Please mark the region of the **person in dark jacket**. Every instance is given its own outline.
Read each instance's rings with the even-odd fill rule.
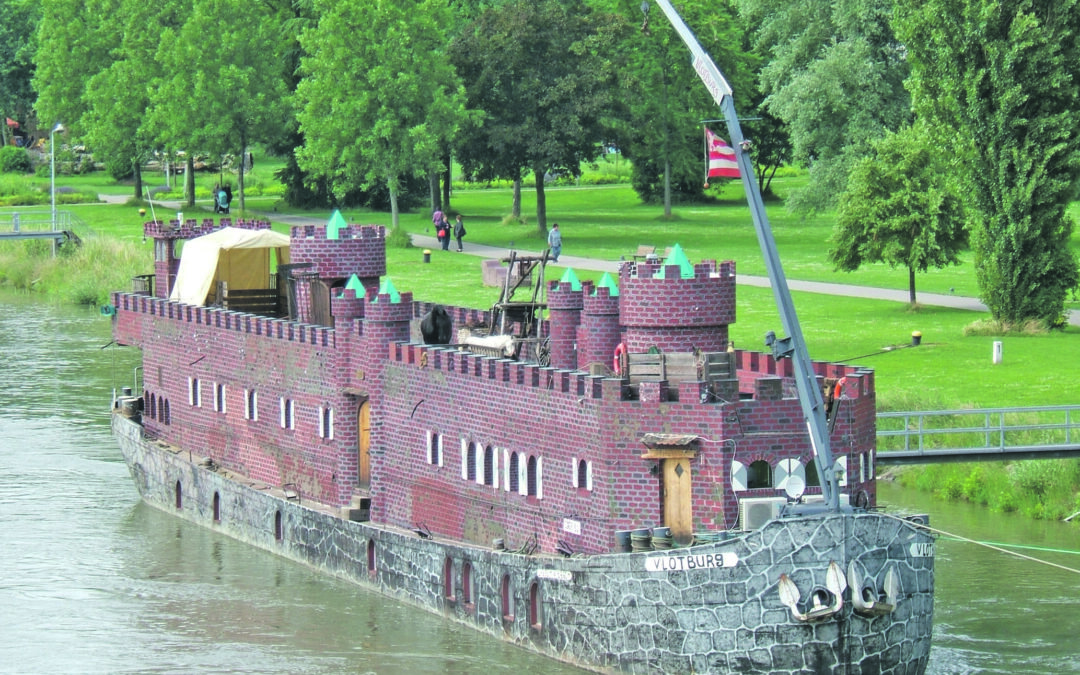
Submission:
[[[463,218],[459,213],[456,218],[453,228],[453,234],[456,240],[458,253],[463,251],[463,245],[462,241],[466,233],[466,232],[463,222]]]

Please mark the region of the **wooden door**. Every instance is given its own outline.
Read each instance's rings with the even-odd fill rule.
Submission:
[[[358,478],[359,486],[366,489],[370,487],[370,404],[370,400],[364,400],[360,405],[358,411]]]
[[[662,488],[662,507],[664,524],[671,529],[671,536],[677,542],[684,545],[689,544],[693,539],[692,522],[692,501],[690,459],[682,456],[682,458],[669,458],[661,460],[663,481]]]

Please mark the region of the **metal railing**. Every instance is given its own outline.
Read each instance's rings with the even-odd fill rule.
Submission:
[[[902,454],[915,463],[919,455],[945,461],[958,461],[962,458],[984,459],[1026,455],[1066,456],[1060,453],[1080,451],[1080,405],[878,413],[877,418],[878,460],[888,457],[890,453]]]
[[[42,211],[20,211],[12,212],[4,217],[0,217],[0,233],[17,234],[25,234],[55,232],[60,232],[71,229],[72,215],[70,211],[57,211],[55,226],[52,220],[51,211],[44,210]]]

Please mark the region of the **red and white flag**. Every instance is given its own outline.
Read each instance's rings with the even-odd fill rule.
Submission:
[[[705,129],[708,160],[707,165],[707,179],[716,177],[731,178],[739,178],[740,174],[736,158],[735,150],[722,139],[706,127]]]

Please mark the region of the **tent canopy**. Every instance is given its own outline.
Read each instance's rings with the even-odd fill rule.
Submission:
[[[225,281],[229,289],[238,290],[267,288],[270,276],[271,251],[276,251],[278,264],[288,264],[290,237],[268,229],[253,230],[228,227],[188,241],[183,246],[177,276],[169,299],[187,304],[202,305],[217,287],[217,282]]]

